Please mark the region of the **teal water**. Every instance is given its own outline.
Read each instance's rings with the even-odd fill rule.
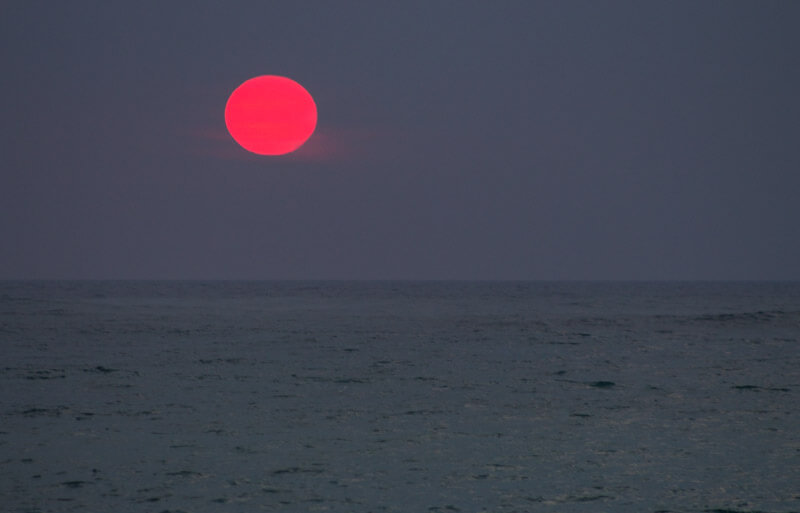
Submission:
[[[45,282],[3,282],[0,286],[0,489],[4,512],[119,511],[575,512],[800,511],[800,283],[495,283]]]

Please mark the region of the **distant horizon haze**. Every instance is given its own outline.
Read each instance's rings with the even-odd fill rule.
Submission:
[[[0,112],[0,279],[206,279],[713,280],[800,280],[800,2],[641,2],[607,1],[487,3],[409,1],[398,4],[312,1],[271,5],[258,2],[66,3],[5,2],[0,9]],[[244,80],[264,74],[287,76],[303,85],[314,98],[319,116],[313,136],[293,154],[263,158],[243,150],[227,132],[224,115],[227,98]]]

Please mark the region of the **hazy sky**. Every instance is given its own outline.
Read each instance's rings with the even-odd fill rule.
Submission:
[[[0,278],[519,279],[800,279],[800,2],[753,1],[625,2],[481,2],[428,0],[420,2],[62,2],[6,1],[0,11]],[[285,157],[261,157],[246,153],[227,134],[222,113],[229,94],[244,80],[263,74],[285,75],[301,83],[315,98],[320,116],[316,133],[300,151]]]

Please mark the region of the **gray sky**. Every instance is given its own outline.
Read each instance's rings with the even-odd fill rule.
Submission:
[[[513,279],[800,279],[800,2],[466,2],[274,2],[92,2],[9,2],[0,6],[0,278]],[[282,157],[260,157],[245,152],[227,134],[222,113],[229,94],[244,80],[262,74],[285,75],[301,83],[314,97],[320,114],[316,133],[298,152]]]

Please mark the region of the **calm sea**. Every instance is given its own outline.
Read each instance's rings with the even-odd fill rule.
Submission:
[[[0,287],[0,510],[11,512],[316,512],[800,512],[800,283],[765,283],[151,282],[1,282]]]

